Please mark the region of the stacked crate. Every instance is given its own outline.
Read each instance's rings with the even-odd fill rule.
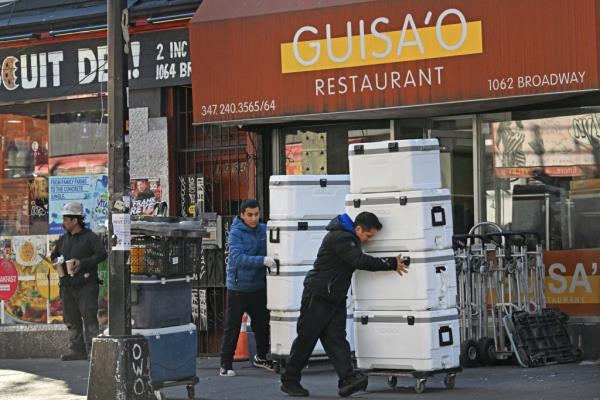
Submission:
[[[356,271],[353,278],[353,294],[355,341],[358,368],[424,371],[451,369],[459,366],[460,341],[456,300],[456,276],[452,243],[452,217],[450,191],[441,188],[439,145],[436,139],[419,139],[349,145],[349,160],[352,192],[346,196],[346,213],[354,219],[362,211],[374,212],[383,225],[381,231],[363,247],[364,252],[377,257],[395,257],[400,254],[411,259],[409,272],[401,277],[396,271],[378,272]]]
[[[192,274],[199,259],[203,237],[207,235],[206,230],[200,221],[190,220],[168,217],[149,217],[133,221],[132,226],[132,249],[130,254],[131,276],[131,316],[132,334],[145,335],[149,344],[151,381],[154,389],[160,388],[169,383],[193,385],[196,380],[197,328],[191,323],[192,311]]]
[[[297,175],[293,176],[272,176],[269,183],[270,195],[270,219],[267,225],[267,255],[276,259],[277,267],[270,270],[267,275],[267,307],[270,311],[271,347],[271,356],[277,360],[282,360],[289,356],[292,343],[296,336],[296,326],[299,315],[305,275],[312,268],[329,222],[343,211],[345,197],[349,192],[350,183],[348,175]],[[347,329],[349,337],[353,334],[351,303],[348,301],[349,315]],[[324,350],[319,341],[313,355],[324,355]]]

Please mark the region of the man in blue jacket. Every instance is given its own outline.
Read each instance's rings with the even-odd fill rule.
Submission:
[[[231,377],[236,375],[232,367],[233,358],[239,335],[242,317],[245,311],[250,317],[252,329],[255,334],[257,353],[253,361],[253,365],[272,371],[274,370],[272,361],[266,358],[269,348],[269,313],[266,306],[267,302],[266,287],[266,267],[276,267],[275,259],[266,256],[266,225],[259,223],[259,216],[260,210],[259,203],[253,199],[248,199],[242,203],[240,216],[235,218],[228,236],[229,246],[229,254],[226,283],[227,289],[227,307],[226,324],[222,342],[220,375]]]

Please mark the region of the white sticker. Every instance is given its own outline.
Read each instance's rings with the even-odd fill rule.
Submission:
[[[443,213],[439,212],[435,212],[437,213],[434,213],[434,218],[436,223],[441,223],[443,220]]]
[[[113,234],[117,237],[116,245],[112,246],[112,250],[123,251],[129,251],[131,248],[131,218],[129,213],[125,213],[121,214],[112,214]]]

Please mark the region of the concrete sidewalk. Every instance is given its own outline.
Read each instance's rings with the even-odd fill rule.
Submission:
[[[503,366],[468,369],[456,377],[456,389],[450,390],[444,388],[441,375],[428,379],[426,392],[419,395],[414,392],[414,379],[400,378],[396,389],[388,389],[386,377],[370,377],[368,392],[359,393],[351,397],[366,399],[421,399],[433,399],[458,400],[469,399],[528,400],[532,399],[559,400],[569,399],[600,400],[600,362],[584,362],[580,364],[568,364],[526,369],[516,366]],[[55,359],[26,359],[16,360],[0,359],[0,399],[21,400],[60,400],[85,399],[88,376],[88,363],[84,361],[64,363]],[[250,367],[247,362],[234,364],[238,377],[226,378],[217,376],[218,360],[214,358],[206,359],[198,359],[198,375],[201,381],[196,387],[196,399],[289,399],[279,389],[278,376],[260,369]],[[337,379],[331,366],[327,361],[311,364],[304,374],[303,383],[311,392],[311,398],[326,399],[337,399]],[[186,399],[186,391],[184,386],[165,389],[163,393],[170,399]]]

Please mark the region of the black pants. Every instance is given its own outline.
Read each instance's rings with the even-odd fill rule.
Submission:
[[[266,306],[267,302],[266,289],[262,289],[252,292],[245,292],[230,290],[227,293],[227,307],[226,322],[221,350],[221,366],[231,370],[235,349],[237,344],[240,331],[242,317],[244,313],[248,314],[251,320],[251,327],[255,335],[257,354],[259,358],[265,359],[269,349],[269,320],[270,316]]]
[[[302,369],[306,366],[318,340],[322,343],[325,351],[332,363],[340,381],[352,376],[354,372],[351,357],[351,349],[346,337],[346,302],[333,303],[304,291],[302,299],[300,315],[297,325],[297,336],[292,345],[290,357],[286,365],[286,370],[282,377],[282,382],[300,382]]]
[[[73,352],[90,354],[92,343],[92,339],[99,335],[99,325],[97,316],[98,308],[99,282],[95,281],[91,281],[82,286],[71,286],[61,285],[60,292],[63,310],[63,319],[69,331],[69,347]]]

